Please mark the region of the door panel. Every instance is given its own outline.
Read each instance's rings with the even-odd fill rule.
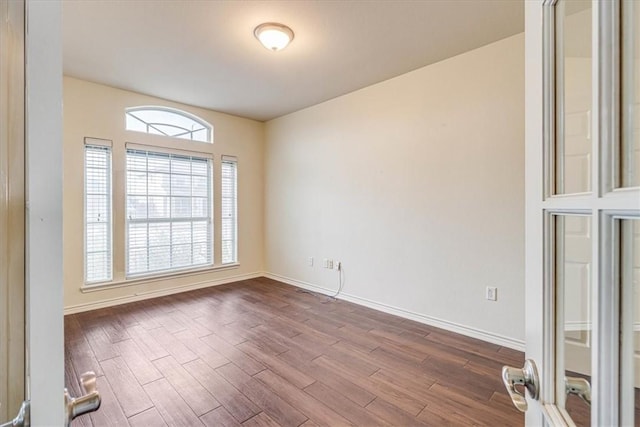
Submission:
[[[622,123],[621,166],[621,178],[618,184],[622,187],[635,187],[640,186],[640,5],[637,1],[629,0],[623,0],[621,6],[622,47],[621,58],[621,68],[623,85],[627,88],[622,93],[622,106],[621,111]]]
[[[590,425],[590,406],[576,394],[566,394],[566,378],[582,378],[591,383],[592,320],[591,313],[592,298],[591,293],[592,259],[591,216],[559,215],[555,218],[556,260],[555,270],[556,296],[556,337],[557,341],[556,360],[556,402],[559,408],[579,426]]]
[[[591,0],[583,0],[567,2],[561,0],[556,6],[555,25],[557,30],[555,63],[557,83],[555,96],[557,117],[556,122],[556,173],[555,194],[564,194],[583,193],[591,190],[592,169],[591,165],[592,161],[591,123],[592,103],[591,6]]]
[[[590,217],[570,215],[556,217],[557,260],[557,286],[558,300],[564,303],[557,308],[563,312],[557,314],[558,334],[564,335],[563,346],[564,354],[562,363],[566,371],[587,375],[591,374],[591,287],[591,250],[592,244],[590,232]]]
[[[24,358],[25,329],[24,320],[24,270],[25,266],[24,255],[24,64],[24,3],[19,1],[0,0],[0,421],[11,419],[17,414],[24,398],[25,391],[24,382],[25,375]]]
[[[623,270],[622,275],[624,283],[623,286],[627,284],[631,287],[633,306],[633,321],[632,325],[633,337],[633,386],[636,390],[640,388],[640,220],[625,220],[623,226],[623,230],[628,231],[622,235],[626,239],[630,240],[630,242],[622,241],[623,252],[622,257],[623,258],[622,265]],[[627,267],[630,271],[627,273],[624,271]],[[636,418],[640,423],[640,418]]]
[[[640,219],[621,219],[617,225],[619,233],[618,239],[620,244],[620,274],[621,296],[621,367],[622,371],[621,380],[621,419],[623,425],[640,425]]]

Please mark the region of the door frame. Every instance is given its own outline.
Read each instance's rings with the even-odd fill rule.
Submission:
[[[541,376],[540,387],[540,400],[528,399],[528,409],[525,414],[525,425],[538,426],[543,425],[543,409],[541,404],[550,394],[548,383],[542,379],[554,361],[546,357],[541,344],[544,340],[545,333],[544,312],[540,307],[546,307],[548,303],[543,296],[541,279],[544,273],[542,258],[543,250],[544,216],[541,204],[543,200],[544,188],[542,164],[544,164],[542,147],[544,118],[543,113],[543,76],[541,62],[543,55],[543,9],[542,0],[524,2],[525,12],[525,161],[525,314],[526,357],[534,360]]]
[[[65,413],[63,392],[64,382],[63,278],[62,263],[63,244],[62,235],[62,187],[63,165],[62,130],[62,5],[60,0],[26,0],[26,176],[26,305],[27,343],[26,347],[27,385],[27,397],[31,403],[31,425],[64,425]]]

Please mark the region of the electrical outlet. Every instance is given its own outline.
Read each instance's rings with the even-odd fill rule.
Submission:
[[[334,263],[334,261],[332,260],[328,260],[327,263],[327,268],[329,269],[333,269]]]
[[[341,262],[339,261],[334,261],[333,266],[334,269],[337,270],[341,270]]]
[[[313,257],[309,257],[308,256],[307,261],[308,266],[312,267],[314,264],[314,259]]]
[[[497,301],[497,287],[493,287],[487,286],[486,289],[486,299],[490,301]]]

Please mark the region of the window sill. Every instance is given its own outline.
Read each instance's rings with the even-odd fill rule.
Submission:
[[[125,287],[155,282],[173,278],[178,278],[201,275],[221,271],[236,269],[240,267],[240,263],[234,263],[217,266],[173,272],[150,275],[128,279],[117,281],[97,283],[98,284],[85,284],[80,287],[81,293],[89,293],[109,289]]]

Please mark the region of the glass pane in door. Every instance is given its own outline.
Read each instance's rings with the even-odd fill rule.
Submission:
[[[623,0],[621,4],[622,46],[622,82],[623,88],[621,92],[622,96],[621,114],[622,118],[622,142],[620,155],[621,175],[621,186],[626,187],[640,186],[640,3],[636,0]]]
[[[555,217],[556,254],[555,261],[556,307],[556,388],[556,404],[579,426],[590,426],[590,398],[592,331],[591,298],[592,250],[591,217],[567,215]]]
[[[621,365],[622,369],[621,382],[621,424],[640,426],[640,219],[634,220],[629,219],[620,221],[620,256],[621,300]]]
[[[591,35],[592,31],[591,18],[591,0],[560,0],[556,7],[556,40],[555,47],[556,81],[555,194],[583,193],[591,191],[591,159],[592,152],[591,130],[592,110]]]

